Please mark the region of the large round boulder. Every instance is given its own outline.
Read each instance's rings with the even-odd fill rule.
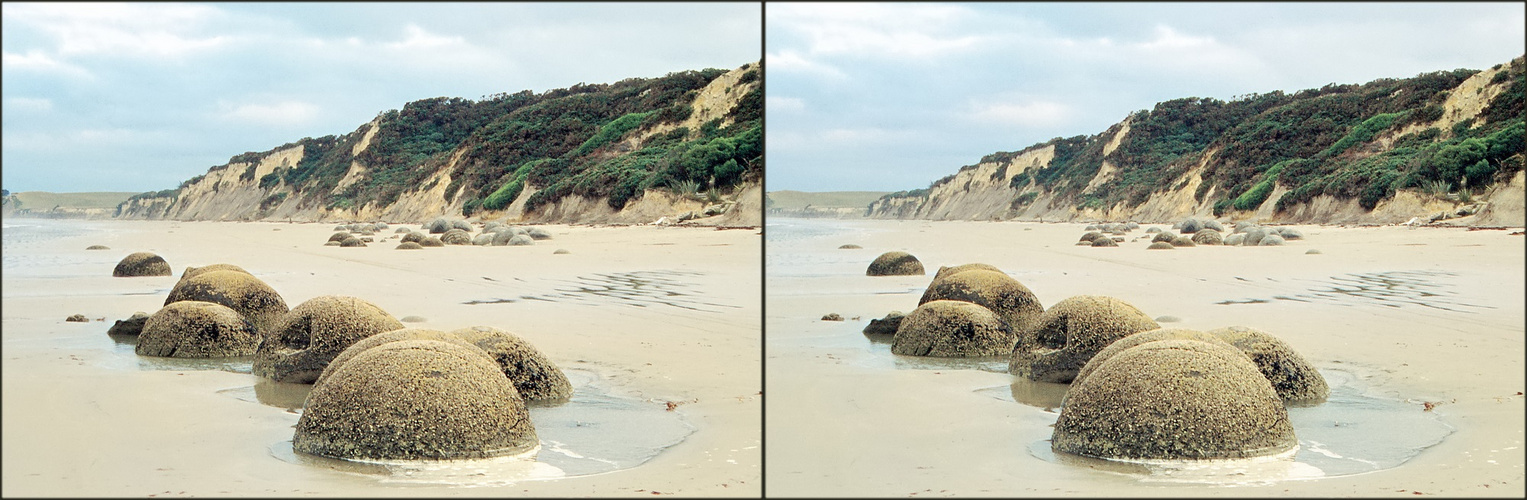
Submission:
[[[296,383],[313,383],[336,356],[357,341],[376,334],[404,328],[403,324],[375,305],[355,297],[327,295],[314,298],[302,303],[283,316],[277,326],[263,338],[259,346],[253,368],[254,375],[281,382]]]
[[[450,245],[468,245],[472,243],[472,238],[468,232],[457,228],[452,228],[439,237],[443,243]]]
[[[1178,236],[1172,234],[1168,232],[1163,231],[1156,234],[1151,240],[1153,243],[1158,242],[1165,242],[1169,243],[1174,240]]]
[[[1246,238],[1246,233],[1235,233],[1223,238],[1223,244],[1227,246],[1241,246]]]
[[[288,310],[288,306],[277,292],[263,281],[245,272],[226,270],[217,270],[194,275],[181,280],[174,285],[163,305],[189,300],[217,303],[232,309],[250,321],[258,331],[264,334],[271,331]]]
[[[1329,386],[1319,371],[1301,355],[1282,340],[1266,332],[1241,326],[1232,326],[1211,330],[1207,332],[1232,345],[1248,355],[1271,384],[1279,397],[1286,401],[1301,403],[1323,402],[1329,395]]]
[[[1051,446],[1055,451],[1111,459],[1217,459],[1255,457],[1285,452],[1298,444],[1282,401],[1249,360],[1233,348],[1195,340],[1164,340],[1138,345],[1114,355],[1069,389],[1054,427]]]
[[[215,303],[196,301],[179,301],[167,305],[148,317],[143,326],[135,351],[138,355],[183,358],[214,358],[253,355],[259,340],[259,335],[252,324],[247,319],[228,307]]]
[[[443,247],[444,245],[443,241],[438,237],[427,237],[417,242],[422,246],[427,247]]]
[[[429,236],[423,233],[416,231],[410,231],[399,240],[404,243],[414,242],[415,243],[419,243],[429,238]]]
[[[545,240],[552,239],[552,235],[543,229],[538,227],[531,227],[524,233],[535,240]]]
[[[1163,241],[1158,241],[1150,244],[1147,248],[1149,250],[1174,249],[1177,248],[1170,243]]]
[[[1173,238],[1169,243],[1175,247],[1193,247],[1197,245],[1190,237],[1186,236],[1178,236]]]
[[[867,268],[866,276],[890,276],[921,275],[925,274],[923,265],[916,257],[908,253],[899,251],[891,251],[878,256]]]
[[[1219,245],[1223,243],[1223,238],[1220,232],[1209,228],[1205,228],[1192,235],[1191,242],[1201,245]]]
[[[1101,364],[1109,358],[1126,349],[1150,342],[1166,340],[1192,340],[1212,343],[1230,347],[1234,347],[1219,337],[1205,332],[1182,328],[1162,328],[1131,334],[1111,343],[1096,354],[1081,369],[1072,383],[1076,384],[1085,378]]]
[[[547,403],[567,401],[573,394],[572,385],[562,370],[543,353],[522,337],[506,331],[484,326],[475,326],[456,330],[451,332],[487,352],[498,364],[507,378],[512,382],[519,393],[526,401]]]
[[[113,277],[171,276],[173,272],[169,265],[162,257],[150,252],[136,252],[125,257],[116,265],[113,271]]]
[[[892,340],[892,353],[900,355],[946,357],[976,357],[1001,355],[1011,350],[1015,335],[999,316],[982,306],[967,302],[947,300],[935,300],[921,305],[903,318]]]
[[[425,229],[431,234],[440,234],[445,232],[452,228],[452,224],[450,220],[443,217],[439,217],[425,224]]]
[[[513,386],[491,359],[478,350],[435,340],[406,340],[386,344],[362,351],[329,376],[309,393],[292,442],[297,452],[344,459],[407,460],[473,459],[517,454],[533,449],[539,442],[524,402]]]
[[[1134,333],[1161,328],[1152,318],[1130,304],[1112,297],[1087,295],[1079,295],[1062,300],[1043,313],[1033,328],[1020,332],[1015,343],[1009,365],[1010,373],[1038,381],[1060,383],[1070,383],[1082,367],[1099,351],[1114,341]]]
[[[969,263],[955,266],[941,266],[936,272],[932,281],[920,299],[919,304],[927,302],[932,299],[930,294],[935,285],[945,278],[957,274],[967,271],[976,270],[983,270],[1003,273],[999,268],[985,263]]]
[[[253,275],[239,266],[226,263],[216,263],[205,266],[197,267],[187,267],[183,272],[180,278],[182,281],[186,279],[210,272],[215,271],[230,271],[239,272]]]
[[[920,300],[918,305],[937,300],[952,300],[968,302],[983,306],[1000,317],[1012,331],[1022,331],[1042,315],[1044,308],[1033,292],[1017,280],[1002,272],[983,269],[970,269],[962,272],[948,274],[941,279],[936,276]]]

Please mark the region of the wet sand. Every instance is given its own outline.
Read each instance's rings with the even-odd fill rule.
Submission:
[[[1086,224],[771,219],[768,230],[766,295],[767,479],[769,496],[1397,496],[1435,495],[1521,497],[1524,493],[1524,239],[1506,232],[1440,228],[1297,226],[1307,237],[1280,247],[1199,247],[1149,251],[1143,226],[1117,248],[1074,247]],[[1033,290],[1046,307],[1075,294],[1109,295],[1130,302],[1153,317],[1174,316],[1181,320],[1162,325],[1205,330],[1236,324],[1264,330],[1284,339],[1322,371],[1333,385],[1333,400],[1322,407],[1289,410],[1301,439],[1340,439],[1346,467],[1302,460],[1274,473],[1251,465],[1204,480],[1174,480],[1166,474],[1121,473],[1102,464],[1045,457],[1056,413],[1034,402],[1059,399],[1053,388],[1016,386],[1001,362],[952,363],[900,357],[860,333],[869,320],[895,310],[910,312],[938,267],[974,262],[992,263]],[[880,252],[907,250],[924,262],[926,276],[866,278],[864,269]],[[1339,454],[1308,442],[1301,446],[1308,455]],[[1365,460],[1384,465],[1379,471],[1351,474]],[[821,321],[827,313],[840,313],[847,321]],[[864,246],[857,250],[837,249],[846,243]]]
[[[3,494],[7,496],[146,496],[150,495],[249,496],[652,496],[656,493],[695,496],[756,496],[761,492],[759,231],[698,228],[544,226],[555,238],[526,247],[451,246],[399,252],[394,239],[361,248],[322,247],[336,224],[73,221],[40,221],[65,225],[78,234],[48,238],[6,238],[3,286]],[[260,390],[251,374],[228,370],[183,368],[141,362],[127,345],[108,338],[106,328],[136,311],[155,312],[184,268],[220,262],[237,264],[274,287],[292,307],[318,295],[351,295],[373,302],[396,317],[419,316],[426,320],[408,326],[447,330],[476,325],[492,326],[525,336],[580,383],[597,390],[584,404],[596,416],[546,412],[567,427],[613,424],[597,432],[648,432],[644,428],[617,430],[610,419],[627,413],[652,419],[654,429],[691,428],[642,464],[596,474],[566,476],[555,468],[531,467],[511,481],[475,481],[469,476],[440,484],[408,484],[380,475],[345,472],[281,456],[280,445],[291,438],[298,414],[278,404],[249,401]],[[111,269],[121,257],[139,250],[162,255],[176,272],[172,277],[112,278]],[[86,324],[62,321],[75,312],[93,319]],[[600,409],[601,401],[619,402],[620,409]],[[111,250],[85,251],[92,244],[106,244]],[[7,225],[33,223],[24,219],[6,219]],[[375,237],[392,237],[392,227]]]

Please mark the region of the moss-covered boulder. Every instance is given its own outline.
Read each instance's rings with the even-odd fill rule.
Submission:
[[[341,241],[339,246],[344,247],[363,247],[368,246],[361,239],[357,237],[352,236],[348,237]]]
[[[243,316],[228,307],[215,303],[196,301],[178,301],[165,306],[145,320],[135,348],[137,354],[147,356],[190,358],[211,358],[241,356],[253,354],[259,341],[259,335],[253,324]]]
[[[1091,231],[1083,234],[1078,241],[1091,243],[1097,239],[1105,236],[1102,232],[1096,231]]]
[[[180,278],[181,281],[193,277],[213,271],[228,271],[239,272],[253,275],[241,267],[236,265],[225,263],[216,263],[205,266],[197,267],[192,267],[188,266],[183,272]]]
[[[451,332],[485,351],[495,360],[523,398],[528,402],[547,403],[564,402],[571,398],[573,391],[572,385],[562,370],[543,353],[527,340],[510,332],[484,326],[476,326],[455,330]]]
[[[341,242],[348,238],[353,236],[352,234],[346,231],[334,232],[326,241],[337,241]]]
[[[1033,328],[1020,332],[1013,348],[1009,366],[1011,374],[1043,382],[1070,383],[1082,367],[1099,351],[1114,341],[1134,333],[1160,328],[1159,324],[1131,304],[1112,297],[1088,295],[1079,295],[1062,300],[1043,313]]]
[[[1014,340],[1014,333],[999,316],[986,308],[969,302],[946,300],[934,300],[919,306],[902,320],[892,341],[892,353],[900,355],[946,357],[977,357],[1001,355],[1011,350]]]
[[[438,340],[409,340],[389,343],[360,352],[314,388],[308,396],[293,439],[293,447],[297,452],[346,459],[468,459],[510,455],[528,451],[539,443],[523,400],[495,363],[482,352]]]
[[[136,252],[125,257],[116,265],[113,271],[113,277],[171,276],[173,272],[169,265],[162,257],[150,252]]]
[[[1195,233],[1191,239],[1193,243],[1201,245],[1221,245],[1223,242],[1222,234],[1218,231],[1206,228]]]
[[[1111,237],[1103,236],[1104,237],[1099,237],[1093,240],[1091,244],[1092,247],[1119,247],[1118,242]]]
[[[114,324],[107,331],[108,335],[132,336],[136,336],[140,334],[146,321],[150,317],[149,313],[138,311],[128,318],[123,320],[116,320]]]
[[[421,249],[424,247],[416,242],[404,242],[396,246],[395,249],[400,250],[414,250]]]
[[[1004,273],[985,269],[971,269],[961,272],[948,274],[941,279],[935,278],[919,301],[919,305],[938,300],[952,300],[968,302],[983,306],[1000,317],[1012,331],[1020,331],[1027,328],[1043,314],[1043,306],[1032,291],[1015,279]]]
[[[234,310],[247,319],[263,334],[270,332],[289,309],[282,297],[266,283],[247,273],[229,270],[217,270],[194,275],[175,283],[163,305],[189,300],[217,303]]]
[[[438,237],[427,237],[417,242],[422,246],[427,247],[444,247],[444,242]]]
[[[1147,248],[1149,250],[1175,249],[1176,247],[1168,242],[1162,241],[1158,241],[1150,244]]]
[[[892,311],[883,318],[879,319],[871,319],[862,332],[867,335],[894,335],[899,327],[905,316],[901,311]]]
[[[925,271],[921,262],[914,256],[908,253],[899,251],[892,251],[881,254],[869,265],[866,272],[866,276],[891,276],[924,275]]]
[[[1218,459],[1263,456],[1286,452],[1298,444],[1281,400],[1251,362],[1233,348],[1195,340],[1164,340],[1138,345],[1114,355],[1069,389],[1054,427],[1052,445],[1054,451],[1110,459]]]
[[[1129,335],[1111,343],[1096,354],[1081,369],[1072,383],[1078,383],[1103,362],[1112,356],[1126,349],[1146,343],[1165,340],[1193,340],[1234,347],[1219,337],[1205,332],[1182,328],[1159,328]]]
[[[1153,242],[1165,242],[1169,243],[1178,236],[1173,234],[1169,232],[1159,232],[1150,240]]]
[[[412,242],[419,243],[429,238],[429,236],[423,233],[415,231],[411,231],[404,235],[400,241],[406,243]]]
[[[280,318],[280,322],[260,343],[253,366],[254,375],[281,382],[294,383],[312,383],[338,354],[359,340],[381,333],[404,328],[403,324],[375,305],[355,297],[327,295],[314,298],[304,302]]]
[[[1314,366],[1284,341],[1266,332],[1241,326],[1233,326],[1211,330],[1207,333],[1227,342],[1245,353],[1258,367],[1261,372],[1269,381],[1281,399],[1286,401],[1300,403],[1316,403],[1326,400],[1330,391],[1327,382]]]
[[[1193,247],[1197,245],[1190,237],[1184,236],[1178,236],[1174,238],[1168,243],[1176,247]]]

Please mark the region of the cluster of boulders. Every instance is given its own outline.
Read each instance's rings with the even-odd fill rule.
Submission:
[[[401,227],[396,228],[395,234],[387,239],[400,239],[397,249],[405,250],[452,245],[505,246],[521,246],[532,245],[537,240],[551,239],[552,235],[540,227],[523,228],[496,222],[486,222],[479,233],[474,236],[475,225],[464,220],[444,217],[438,217],[422,224],[418,230]],[[383,223],[370,224],[354,224],[337,226],[326,244],[330,246],[361,247],[373,241],[372,234],[388,227]]]
[[[1265,226],[1250,222],[1235,223],[1233,233],[1226,235],[1226,226],[1218,220],[1189,217],[1172,225],[1168,231],[1157,227],[1149,227],[1145,231],[1151,241],[1147,249],[1164,250],[1202,245],[1259,246],[1278,246],[1287,241],[1304,239],[1303,233],[1294,228]],[[1136,222],[1086,225],[1077,246],[1115,247],[1124,242],[1129,232],[1140,227]],[[1147,238],[1139,236],[1132,241]]]
[[[136,351],[139,355],[186,358],[253,356],[253,374],[277,382],[314,384],[297,425],[293,445],[300,452],[344,459],[393,460],[479,458],[515,454],[533,449],[539,442],[525,405],[563,403],[572,396],[572,385],[563,372],[528,341],[510,332],[480,325],[448,332],[407,327],[379,307],[358,297],[328,295],[316,297],[289,309],[277,291],[240,267],[229,263],[187,268],[159,311],[149,314],[140,312],[111,326],[108,335],[137,337]],[[127,267],[146,262],[165,263],[136,254]]]
[[[1287,452],[1297,444],[1284,404],[1316,404],[1327,398],[1330,389],[1318,371],[1286,343],[1267,332],[1236,326],[1207,331],[1163,327],[1137,307],[1115,297],[1080,295],[1064,299],[1045,309],[1031,290],[999,269],[979,262],[939,269],[912,313],[895,312],[870,322],[863,332],[872,339],[890,335],[891,351],[899,355],[950,357],[1007,356],[1009,373],[1033,381],[1069,384],[1051,442],[1056,451],[1114,459],[1204,459],[1261,456]],[[1216,231],[1200,223],[1192,232]],[[907,262],[910,256],[896,256],[895,262]],[[1099,232],[1126,229],[1098,227]]]

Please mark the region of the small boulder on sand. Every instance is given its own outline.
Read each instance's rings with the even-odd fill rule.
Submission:
[[[914,256],[908,253],[899,251],[891,251],[878,256],[868,267],[866,272],[867,276],[891,276],[924,275],[925,273],[922,263]]]
[[[144,324],[150,315],[146,312],[138,311],[128,318],[123,320],[116,320],[112,327],[107,330],[108,335],[135,336],[140,334]]]
[[[125,257],[116,265],[113,271],[113,277],[171,276],[173,272],[169,265],[162,257],[150,252],[136,252]]]
[[[862,332],[869,335],[894,335],[905,315],[900,311],[892,311],[883,318],[879,319],[871,319]]]

